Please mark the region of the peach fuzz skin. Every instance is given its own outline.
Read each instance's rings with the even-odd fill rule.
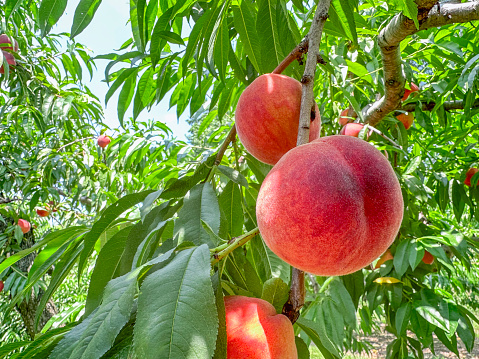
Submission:
[[[255,79],[242,93],[238,102],[235,114],[235,122],[238,135],[246,150],[260,161],[273,165],[288,151],[296,146],[300,111],[302,86],[300,82],[290,77],[277,74],[264,74]],[[321,120],[318,107],[315,103],[314,121],[311,120],[309,140],[311,141],[319,137]]]
[[[275,308],[268,302],[261,299],[242,296],[224,296],[226,315],[227,347],[227,359],[297,359],[297,352],[293,327],[287,317],[281,314],[277,314]]]
[[[259,192],[256,208],[257,219],[260,232],[265,242],[272,251],[290,265],[307,272],[322,276],[345,275],[356,271],[370,264],[388,249],[396,237],[402,221],[404,204],[399,182],[391,166],[383,154],[366,142],[350,136],[328,136],[295,148],[287,153],[273,168],[266,177]]]

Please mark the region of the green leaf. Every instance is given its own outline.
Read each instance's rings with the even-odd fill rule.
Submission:
[[[179,45],[185,45],[183,40],[180,35],[177,34],[173,32],[167,31],[161,31],[156,34],[157,35],[161,38],[171,43]]]
[[[409,265],[409,260],[410,254],[408,251],[409,245],[409,241],[405,240],[404,240],[399,243],[399,244],[396,250],[393,261],[394,267],[396,271],[400,278],[406,271]]]
[[[80,0],[80,1],[76,8],[73,20],[70,37],[73,38],[83,31],[89,24],[92,20],[102,0]]]
[[[67,358],[71,359],[90,358],[99,358],[110,349],[121,329],[129,320],[133,304],[137,280],[140,270],[137,270],[109,282],[105,289],[102,303],[98,309],[93,312],[82,324],[87,322],[87,326],[81,325],[76,327],[70,331],[58,345],[50,356],[51,359]]]
[[[125,113],[132,101],[135,90],[136,80],[136,76],[129,76],[127,80],[124,83],[119,95],[117,109],[118,118],[121,126],[123,126],[123,121]]]
[[[94,269],[91,276],[85,307],[85,316],[90,315],[96,307],[100,304],[103,293],[108,282],[113,278],[118,266],[123,253],[126,241],[130,232],[133,227],[129,226],[117,232],[103,247],[100,252],[96,261]]]
[[[330,294],[332,299],[338,310],[343,314],[344,320],[348,327],[354,329],[356,326],[356,309],[349,293],[339,278],[337,278],[330,283],[329,288]]]
[[[260,51],[262,70],[268,72],[272,72],[281,61],[285,57],[281,48],[278,26],[276,19],[277,6],[280,6],[279,0],[260,0],[258,3],[258,12],[256,24],[256,29],[260,43]],[[285,24],[281,24],[282,27]]]
[[[244,46],[244,50],[255,69],[259,73],[267,72],[260,67],[260,58],[261,54],[258,34],[257,35],[255,24],[255,19],[250,8],[251,5],[246,1],[242,1],[240,6],[233,6],[234,23],[236,31],[238,32],[241,42]]]
[[[213,359],[227,359],[227,335],[226,330],[225,311],[225,307],[223,293],[220,276],[220,271],[217,271],[212,277],[213,286],[215,294],[216,306],[218,314],[219,323],[218,328],[218,336],[216,342],[215,354]]]
[[[356,26],[354,16],[354,11],[351,5],[351,0],[332,0],[331,4],[335,11],[348,38],[355,43],[357,43],[357,39]]]
[[[398,9],[403,11],[403,14],[410,19],[412,19],[415,24],[416,28],[419,29],[418,14],[418,9],[417,5],[414,0],[399,0],[398,3]]]
[[[145,9],[144,7],[146,0],[130,0],[130,19],[132,32],[134,41],[138,51],[143,52],[145,51],[145,42],[143,29],[144,25],[144,13]]]
[[[17,10],[20,5],[25,1],[23,0],[6,0],[5,5],[5,17],[7,20],[9,19],[11,14]]]
[[[411,312],[411,305],[408,301],[407,303],[403,303],[399,309],[397,311],[395,320],[395,324],[398,335],[399,336],[403,336],[406,332],[407,327],[409,320]]]
[[[83,249],[83,242],[77,242],[72,244],[62,257],[60,261],[55,264],[55,268],[52,275],[48,288],[42,296],[40,302],[37,307],[35,317],[35,328],[37,328],[44,309],[48,301],[52,295],[71,271],[73,267],[77,262],[79,256]]]
[[[0,263],[0,273],[21,259],[33,252],[46,245],[50,242],[60,239],[60,241],[68,237],[74,233],[78,233],[79,234],[85,230],[85,227],[81,226],[68,228],[49,233],[43,240],[36,243],[31,247],[16,253],[6,259]]]
[[[246,188],[248,188],[248,182],[246,178],[241,173],[234,169],[230,167],[220,165],[216,168],[222,173],[234,182]]]
[[[243,230],[244,218],[242,204],[242,196],[241,191],[237,184],[231,181],[229,181],[223,190],[219,198],[220,207],[226,218],[227,227],[225,232],[228,233],[230,238],[238,236],[242,234]]]
[[[265,282],[263,286],[263,290],[261,298],[271,303],[275,307],[277,314],[282,313],[282,309],[284,305],[287,301],[289,297],[289,286],[279,278],[271,278]]]
[[[174,236],[178,236],[178,243],[188,241],[199,245],[205,243],[212,247],[218,244],[213,242],[208,234],[203,227],[201,221],[204,220],[217,235],[220,224],[220,215],[218,201],[214,190],[210,183],[205,183],[194,186],[187,194],[184,199],[184,205],[178,214],[178,218],[175,223]]]
[[[154,191],[148,190],[139,193],[127,195],[117,201],[105,210],[99,220],[95,223],[90,231],[85,235],[84,242],[84,247],[80,257],[79,268],[78,272],[80,276],[83,271],[86,261],[93,251],[96,242],[104,232],[122,213],[141,202],[151,193]]]
[[[202,246],[183,250],[167,265],[161,269],[151,274],[144,280],[138,302],[137,318],[134,333],[134,345],[136,354],[143,359],[169,358],[174,359],[180,358],[197,359],[212,358],[214,351],[218,328],[218,317],[210,275],[210,253],[206,244]]]
[[[298,359],[310,359],[310,354],[308,346],[306,344],[302,338],[296,336],[295,338],[295,342],[298,354]]]
[[[227,20],[223,17],[221,20],[221,24],[219,25],[213,51],[214,51],[214,58],[215,64],[219,74],[221,81],[225,82],[227,71],[228,60],[229,54],[230,41],[229,36],[229,30]]]
[[[111,97],[122,84],[126,82],[127,79],[131,76],[136,77],[138,72],[138,68],[130,68],[126,69],[122,69],[120,74],[109,88],[105,96],[105,103],[107,104],[109,100]],[[135,54],[128,53],[132,56]],[[106,78],[108,78],[108,75],[106,75]]]
[[[153,96],[152,95],[154,91],[154,86],[155,82],[153,76],[153,70],[154,69],[150,68],[146,71],[145,71],[138,82],[134,101],[133,114],[133,118],[136,119],[139,115],[141,111],[147,107],[150,103]]]
[[[165,44],[168,39],[163,36],[171,32],[167,31],[170,27],[169,23],[173,14],[173,8],[170,8],[160,16],[155,25],[152,33],[150,47],[150,55],[152,59],[153,64],[156,65],[161,57],[161,51]],[[180,40],[183,41],[180,36]],[[174,35],[178,36],[177,34]]]
[[[198,166],[192,176],[185,176],[173,182],[167,186],[160,196],[160,198],[166,199],[177,198],[184,196],[192,187],[202,180],[204,180],[214,164],[217,155],[212,155],[205,161]]]
[[[323,328],[317,323],[300,316],[296,323],[309,337],[316,345],[325,359],[338,359],[340,358],[339,354],[332,345],[329,341],[324,335]],[[326,346],[323,342],[327,342],[327,346],[331,347],[332,353]]]
[[[66,8],[67,4],[67,0],[42,0],[40,6],[38,14],[39,20],[40,29],[43,37],[45,36],[58,21],[63,14]]]

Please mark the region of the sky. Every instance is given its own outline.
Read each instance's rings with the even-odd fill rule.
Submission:
[[[77,35],[76,40],[85,45],[93,52],[92,57],[97,55],[110,53],[119,48],[131,35],[131,28],[128,22],[129,16],[129,0],[103,0],[90,24],[81,34]],[[98,98],[102,101],[105,115],[105,123],[113,129],[119,126],[117,114],[117,103],[120,89],[110,99],[106,108],[104,103],[105,95],[108,90],[108,86],[104,81],[104,70],[109,60],[96,60],[97,70],[94,74],[92,81],[88,84],[89,76],[84,79],[85,83]],[[163,122],[172,129],[174,137],[186,141],[185,135],[188,131],[189,126],[185,120],[185,114],[177,122],[176,107],[168,111],[170,94],[169,92],[163,99],[158,106],[153,107],[150,112],[144,110],[139,116],[137,120],[142,121],[153,119]],[[65,32],[70,32],[74,14],[78,1],[69,0],[66,11],[52,31],[56,33]],[[132,116],[132,105],[125,116]],[[184,112],[189,114],[189,108]],[[107,131],[107,134],[112,134],[112,131]],[[112,70],[120,68],[114,66]]]

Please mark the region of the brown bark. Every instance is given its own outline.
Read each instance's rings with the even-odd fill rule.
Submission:
[[[402,14],[396,15],[380,33],[378,37],[378,44],[381,50],[382,64],[383,62],[385,95],[379,100],[372,104],[372,106],[364,110],[365,114],[365,121],[374,126],[378,124],[385,116],[394,110],[399,108],[404,91],[405,79],[401,69],[402,61],[400,51],[400,42],[408,36],[425,29],[456,23],[461,23],[479,19],[479,1],[455,4],[440,4],[436,1],[426,0],[416,0],[418,7],[418,14],[419,30],[416,26],[413,21]]]

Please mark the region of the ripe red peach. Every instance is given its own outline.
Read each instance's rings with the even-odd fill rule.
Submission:
[[[410,89],[406,88],[403,96],[402,101],[404,101],[408,98],[411,93],[419,91],[419,87],[415,84],[414,83],[410,83]]]
[[[407,130],[410,128],[414,121],[414,116],[412,113],[408,112],[404,113],[402,113],[395,117],[401,122],[402,122],[406,130]]]
[[[341,135],[343,135],[357,137],[364,126],[363,124],[355,123],[348,123],[341,129],[340,134]]]
[[[433,263],[434,261],[434,257],[430,252],[426,251],[425,251],[424,255],[422,259],[422,260],[424,263],[429,265]]]
[[[19,219],[18,221],[18,225],[21,229],[24,234],[30,231],[31,227],[30,223],[27,221],[23,219]]]
[[[7,62],[9,66],[16,66],[16,61],[13,55],[12,54],[7,52],[1,51],[1,55],[4,56],[4,60],[2,60]],[[4,74],[5,73],[5,69],[3,63],[2,64],[0,68],[0,74]]]
[[[102,148],[105,148],[111,141],[111,139],[106,135],[100,135],[97,140],[97,144]]]
[[[4,282],[0,280],[0,294],[3,290],[4,288]]]
[[[242,93],[238,102],[235,114],[235,122],[238,135],[246,150],[259,160],[266,163],[274,165],[285,153],[296,146],[300,113],[302,86],[300,82],[290,77],[278,74],[264,74],[255,79]],[[320,116],[318,107],[315,103],[315,110],[310,125],[309,141],[319,138],[320,128]]]
[[[4,50],[8,50],[12,52],[18,52],[19,48],[18,42],[14,39],[14,44],[12,47],[12,40],[9,36],[5,34],[1,34],[0,37],[0,49]]]
[[[479,172],[479,169],[477,168],[470,168],[466,173],[466,177],[464,181],[464,184],[470,187],[471,187],[471,180],[475,173]],[[477,183],[479,184],[479,179]]]
[[[49,215],[51,213],[48,210],[39,208],[37,210],[36,208],[36,213],[41,217],[45,217]]]
[[[256,206],[256,212],[259,229],[264,241],[273,252],[290,265],[307,272],[322,276],[334,276],[352,273],[370,264],[390,247],[398,232],[403,216],[403,200],[399,182],[393,169],[383,154],[367,142],[350,136],[336,136],[321,138],[291,150],[274,166],[265,179],[260,189]]]
[[[297,352],[293,327],[291,323],[287,317],[281,314],[277,314],[275,308],[268,302],[261,299],[242,296],[228,296],[224,297],[226,316],[227,348],[227,359],[297,359]]]

